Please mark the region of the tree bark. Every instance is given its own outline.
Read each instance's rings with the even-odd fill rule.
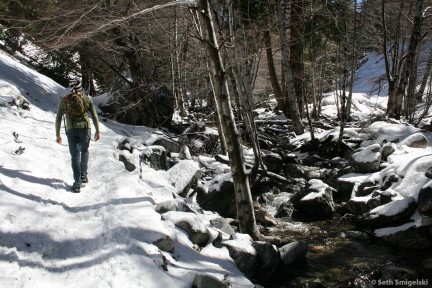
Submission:
[[[300,117],[303,117],[304,113],[304,76],[305,78],[304,71],[304,23],[303,15],[304,5],[304,0],[291,0],[291,25],[290,36],[291,40],[290,49],[290,64],[292,69],[294,89],[295,89]]]
[[[239,95],[239,99],[240,111],[244,121],[247,134],[254,153],[255,161],[251,174],[252,182],[254,182],[259,166],[264,167],[258,142],[258,138],[252,112],[252,91],[253,87],[252,78],[252,69],[251,64],[247,62],[248,56],[246,52],[247,39],[239,39],[238,35],[236,35],[236,27],[240,27],[242,20],[240,11],[238,11],[239,6],[235,7],[233,0],[228,0],[230,38],[232,42],[232,48],[228,48],[231,52],[232,61],[235,63],[232,69],[236,89]]]
[[[228,154],[233,179],[239,224],[241,232],[249,234],[254,240],[258,240],[262,238],[255,221],[255,217],[252,199],[241,145],[238,131],[234,121],[234,117],[231,105],[229,89],[227,84],[226,73],[218,47],[219,47],[214,28],[212,12],[208,0],[199,0],[198,8],[200,12],[200,16],[203,23],[203,27],[206,32],[206,39],[202,39],[210,59],[211,69],[211,74],[213,81],[215,90],[216,100],[221,109],[222,117],[222,126],[227,142]]]
[[[274,62],[272,45],[271,38],[271,34],[270,30],[265,30],[264,33],[264,41],[267,61],[267,65],[271,84],[274,95],[277,102],[278,108],[279,110],[284,111],[286,110],[285,100],[282,93],[281,88],[278,81],[277,76],[276,70]]]
[[[428,80],[431,76],[432,66],[432,49],[429,53],[429,57],[424,71],[423,76],[420,87],[417,93],[417,100],[420,101],[422,100],[424,93]]]
[[[285,14],[284,10],[286,6],[286,0],[279,0],[278,5],[277,14],[279,30],[281,44],[282,56],[282,61],[284,76],[285,78],[284,85],[286,93],[285,98],[286,96],[289,111],[289,115],[293,121],[293,127],[296,134],[304,134],[304,128],[302,123],[298,105],[297,97],[294,85],[294,81],[289,59],[288,60],[289,51],[287,42]]]
[[[420,41],[421,32],[421,28],[423,20],[422,14],[423,10],[423,0],[416,0],[416,11],[415,13],[413,30],[411,35],[409,44],[405,70],[407,75],[408,80],[407,95],[407,107],[405,116],[410,120],[410,123],[412,123],[414,119],[414,115],[416,108],[417,101],[416,94],[417,75],[418,59],[418,49]]]
[[[388,82],[388,99],[386,115],[390,118],[400,118],[400,112],[401,108],[400,106],[401,100],[398,95],[397,90],[397,84],[399,79],[399,75],[398,73],[400,65],[401,59],[399,59],[400,49],[401,44],[399,40],[400,28],[400,20],[402,16],[402,10],[404,6],[404,0],[401,0],[400,12],[396,18],[397,22],[396,27],[396,37],[392,44],[392,51],[390,54],[389,35],[387,28],[387,23],[385,9],[385,1],[381,1],[381,19],[383,31],[383,52],[384,56],[386,73],[386,77]]]

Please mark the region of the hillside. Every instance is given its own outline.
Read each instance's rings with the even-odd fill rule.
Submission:
[[[150,169],[146,171],[141,181],[138,170],[129,173],[118,159],[122,152],[116,148],[125,137],[125,133],[144,141],[152,141],[152,130],[142,127],[132,127],[107,121],[101,121],[101,141],[90,143],[89,183],[80,194],[71,193],[68,188],[73,179],[66,137],[62,131],[64,142],[61,146],[55,143],[54,121],[57,101],[67,90],[46,77],[39,74],[1,52],[0,57],[0,94],[1,104],[0,131],[1,146],[0,151],[0,267],[0,282],[3,287],[190,287],[195,274],[210,274],[221,278],[226,277],[234,283],[251,284],[235,266],[227,251],[209,245],[200,252],[196,251],[187,236],[169,220],[162,220],[161,215],[155,211],[156,204],[173,198],[175,190],[167,174]],[[175,255],[162,251],[152,243],[167,237],[173,240]],[[22,95],[30,104],[30,111],[8,104],[13,99],[22,99]],[[210,212],[208,217],[201,217],[202,223],[207,223],[213,216]],[[166,272],[163,268],[167,260],[170,264]]]

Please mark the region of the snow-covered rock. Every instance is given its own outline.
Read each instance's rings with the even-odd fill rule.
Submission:
[[[167,171],[167,177],[180,196],[186,196],[191,188],[197,185],[197,182],[201,174],[201,171],[198,163],[193,160],[180,160],[179,162]]]
[[[428,216],[432,217],[432,191],[431,182],[429,182],[427,186],[423,187],[420,191],[418,197],[418,209],[421,215]]]
[[[314,219],[314,220],[326,218],[330,216],[334,213],[335,209],[335,205],[333,199],[333,195],[334,189],[320,180],[316,179],[309,180],[305,191],[295,195],[291,200],[293,203],[296,210],[295,213],[296,217],[303,218]]]
[[[409,147],[416,148],[426,148],[428,145],[428,141],[426,137],[421,133],[416,133],[409,136],[403,140],[399,143],[400,146],[404,145]]]
[[[402,224],[407,222],[413,214],[416,209],[416,201],[411,197],[400,197],[399,199],[391,201],[391,202],[377,207],[364,214],[358,218],[358,223],[364,227],[373,228],[379,228],[389,226],[395,226],[398,224]]]
[[[142,152],[141,150],[140,158],[141,162],[146,164],[150,167],[156,170],[168,170],[169,168],[167,152],[163,146],[153,145],[148,147],[146,147]]]
[[[203,191],[199,191],[196,199],[198,203],[203,209],[212,211],[216,212],[224,217],[231,218],[236,218],[237,214],[236,202],[235,198],[233,181],[230,173],[226,173],[224,174],[220,174],[213,178],[207,185],[208,189],[208,194]]]
[[[381,146],[378,144],[374,144],[367,147],[356,149],[350,156],[349,154],[348,160],[351,166],[355,172],[360,173],[367,173],[379,171],[380,167],[381,155]]]
[[[199,216],[193,213],[187,212],[182,212],[170,211],[162,214],[162,219],[169,221],[173,223],[178,227],[185,231],[189,239],[192,243],[197,245],[201,247],[205,246],[210,239],[211,234],[207,228],[207,224],[202,221]]]

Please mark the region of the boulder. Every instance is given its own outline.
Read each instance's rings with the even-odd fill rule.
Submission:
[[[429,178],[432,178],[432,167],[429,167],[427,171],[425,172],[425,176]]]
[[[366,213],[371,210],[381,205],[381,201],[380,197],[372,197],[366,196],[364,197],[356,197],[351,199],[347,202],[346,203],[345,208],[351,213],[355,215],[360,215]]]
[[[297,241],[290,243],[283,246],[279,248],[280,255],[281,259],[284,265],[289,265],[293,263],[298,260],[303,259],[306,257],[308,250],[308,246],[307,242],[303,241]]]
[[[204,275],[196,274],[194,278],[194,280],[192,284],[192,288],[226,288],[230,287],[229,282],[225,280],[221,280],[213,276],[209,275]]]
[[[183,132],[183,136],[179,138],[180,145],[186,145],[189,149],[191,154],[193,155],[212,154],[216,154],[218,151],[219,135],[217,130],[207,128],[203,122],[196,122],[190,126]]]
[[[428,145],[428,141],[426,137],[421,133],[415,133],[402,140],[399,144],[400,146],[405,145],[409,147],[416,148],[426,148]]]
[[[335,204],[333,200],[333,193],[335,190],[320,180],[316,179],[308,180],[308,184],[306,190],[299,194],[294,195],[290,200],[294,205],[295,211],[293,216],[313,220],[317,220],[327,218],[332,215],[335,211]]]
[[[214,227],[218,229],[226,234],[231,235],[235,234],[236,232],[232,226],[230,224],[229,220],[228,220],[225,218],[220,217],[220,218],[215,219],[210,221],[210,224]]]
[[[382,185],[381,190],[385,190],[391,187],[394,183],[398,183],[400,179],[400,177],[395,173],[391,173],[385,177]]]
[[[152,143],[152,145],[157,146],[161,146],[165,148],[165,150],[171,152],[176,153],[180,153],[181,147],[180,149],[180,145],[176,142],[170,139],[160,136],[157,140]]]
[[[420,191],[418,197],[418,209],[421,215],[428,216],[432,217],[432,187],[430,186],[424,186]]]
[[[263,156],[262,159],[263,162],[269,171],[274,173],[278,173],[282,170],[283,166],[283,162],[282,157],[278,154],[274,153],[270,153]]]
[[[164,236],[166,237],[156,240],[158,241],[153,242],[153,246],[154,245],[160,249],[160,250],[168,252],[173,252],[174,250],[174,245],[173,240],[168,236]]]
[[[334,201],[338,203],[347,201],[351,198],[355,186],[355,182],[348,180],[343,177],[341,177],[337,179],[337,187],[336,185],[337,190],[334,194]]]
[[[155,211],[161,214],[171,211],[189,212],[193,212],[191,208],[185,203],[183,199],[171,199],[173,200],[168,200],[160,203],[156,206]]]
[[[382,147],[381,154],[381,159],[385,161],[387,160],[388,156],[389,156],[394,153],[397,149],[397,145],[395,143],[387,142],[389,143],[385,143]]]
[[[252,284],[240,283],[233,283],[226,279],[222,279],[222,280],[210,275],[206,275],[196,274],[194,278],[194,280],[192,284],[192,288],[264,288],[261,286]]]
[[[399,231],[390,235],[382,236],[381,238],[386,241],[392,244],[394,246],[406,250],[428,249],[432,249],[432,241],[428,235],[420,228],[414,227],[401,231]]]
[[[374,144],[367,147],[360,148],[348,155],[348,161],[355,172],[360,173],[371,173],[376,172],[380,170],[381,152],[381,146],[378,144]]]
[[[170,221],[180,228],[185,231],[188,236],[189,240],[194,244],[198,245],[200,247],[204,247],[208,242],[210,238],[210,233],[206,227],[206,226],[200,219],[196,214],[187,212],[176,212],[173,211],[162,214],[162,219],[165,220]]]
[[[136,167],[125,155],[121,154],[119,156],[119,161],[123,162],[126,170],[130,172],[134,171],[136,168]]]
[[[280,257],[279,250],[273,245],[267,242],[259,241],[255,241],[251,243],[255,249],[257,253],[259,271],[255,278],[263,282],[267,282],[272,279],[274,275],[278,269],[280,261]]]
[[[236,202],[235,198],[234,187],[231,176],[231,173],[217,175],[214,179],[212,179],[208,185],[208,194],[203,191],[198,191],[196,199],[201,208],[211,211],[216,212],[223,217],[228,218],[237,218],[237,213]]]
[[[132,153],[134,149],[130,143],[129,144],[129,139],[125,138],[127,139],[125,139],[119,143],[117,148],[120,150],[125,150],[130,152],[131,153]]]
[[[388,190],[382,191],[381,191],[374,197],[378,197],[379,196],[381,201],[381,205],[383,205],[389,203],[395,199],[399,196],[399,194],[393,190],[389,189]],[[377,190],[376,192],[378,192]]]
[[[231,235],[231,239],[226,241],[222,242],[222,245],[228,249],[230,257],[233,259],[236,265],[241,272],[245,274],[245,277],[252,278],[256,275],[259,270],[259,261],[256,249],[252,245],[252,240],[249,235],[236,233],[238,234]]]
[[[167,171],[169,181],[175,188],[180,196],[185,197],[188,195],[189,190],[195,187],[201,175],[201,171],[198,163],[192,160],[180,160],[179,162]]]
[[[415,200],[411,197],[408,197],[394,200],[384,205],[381,205],[365,213],[357,218],[357,224],[364,227],[373,228],[378,228],[392,226],[396,226],[407,222],[417,208]]]
[[[153,145],[148,147],[142,151],[140,155],[140,159],[141,163],[144,163],[150,167],[156,170],[167,170],[169,169],[168,158],[166,151],[164,147],[160,146]]]
[[[358,186],[356,192],[355,190],[355,195],[358,197],[366,196],[371,194],[373,192],[379,188],[379,187],[375,182],[369,181],[365,181],[367,182],[364,182],[359,185]]]

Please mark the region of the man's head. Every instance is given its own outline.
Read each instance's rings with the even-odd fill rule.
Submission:
[[[81,91],[81,84],[79,80],[75,79],[71,79],[69,82],[69,87],[71,88],[71,92],[77,92]]]

